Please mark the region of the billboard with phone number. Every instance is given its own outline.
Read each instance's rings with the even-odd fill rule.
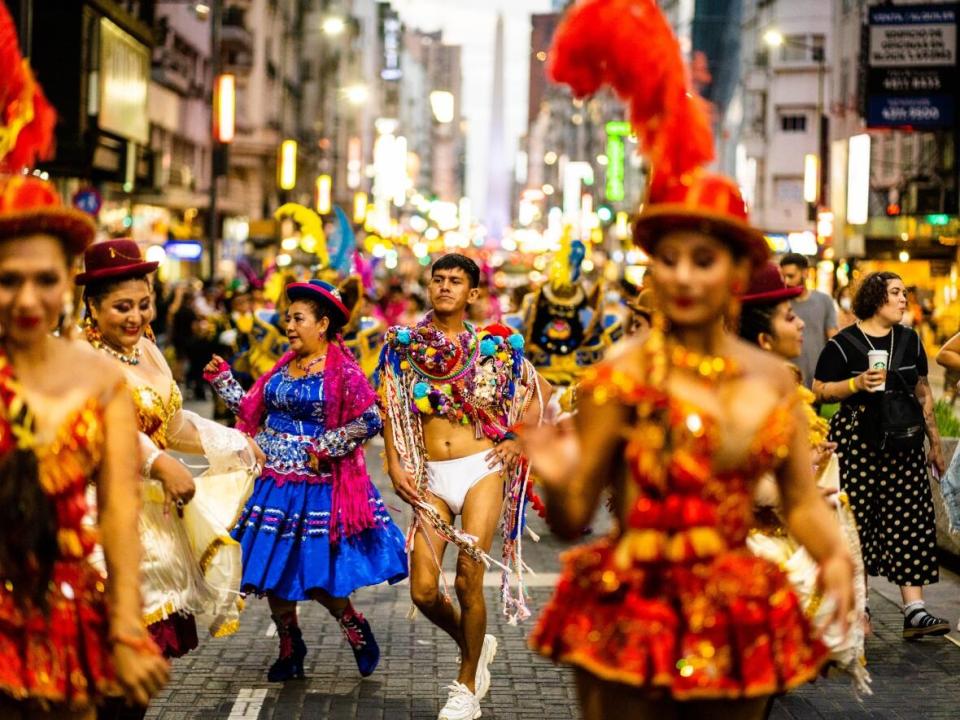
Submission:
[[[909,127],[932,129],[953,127],[955,120],[958,75],[957,68],[957,20],[960,3],[874,6],[869,9],[867,93],[866,117],[868,127]]]

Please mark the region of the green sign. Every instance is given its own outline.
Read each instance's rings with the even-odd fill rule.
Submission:
[[[950,216],[947,214],[930,214],[926,216],[926,220],[930,225],[937,226],[944,226],[949,224],[950,220]]]
[[[608,160],[606,168],[606,179],[605,196],[607,201],[614,202],[622,201],[625,195],[624,184],[625,158],[625,147],[622,135],[608,134],[606,153]]]
[[[611,121],[606,123],[605,130],[608,136],[617,136],[624,137],[632,134],[632,128],[629,122],[625,121]]]

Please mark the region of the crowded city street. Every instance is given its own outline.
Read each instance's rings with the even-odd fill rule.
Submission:
[[[960,118],[959,2],[932,0],[0,0],[0,720],[817,720],[945,720],[960,717]]]

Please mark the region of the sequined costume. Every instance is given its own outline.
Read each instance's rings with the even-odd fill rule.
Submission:
[[[670,695],[676,699],[757,697],[785,691],[814,677],[825,656],[826,649],[813,638],[795,592],[777,565],[752,555],[745,544],[753,519],[753,481],[777,466],[785,455],[793,427],[794,396],[781,401],[760,425],[746,458],[738,467],[718,472],[712,466],[720,435],[718,421],[700,408],[667,392],[645,374],[628,375],[605,362],[586,372],[583,389],[596,403],[619,402],[635,412],[636,423],[628,432],[624,457],[629,471],[623,495],[623,514],[612,536],[568,553],[557,591],[531,638],[532,648],[556,661],[573,664],[602,679]]]
[[[310,600],[310,591],[319,587],[334,597],[347,597],[358,588],[388,581],[394,584],[407,576],[403,534],[393,522],[378,491],[363,471],[363,492],[372,520],[369,527],[344,537],[332,538],[331,518],[336,488],[334,464],[347,462],[362,450],[363,443],[380,431],[382,424],[375,402],[367,405],[357,416],[342,425],[330,428],[328,419],[330,400],[325,394],[327,371],[296,378],[289,373],[289,353],[262,387],[265,416],[255,439],[267,457],[264,469],[232,533],[243,549],[243,590],[250,593],[271,594],[290,601]],[[214,388],[235,413],[240,413],[244,392],[226,367],[210,379]],[[351,383],[367,383],[356,364],[344,365]],[[317,473],[310,465],[311,455],[323,458]]]
[[[572,389],[559,398],[562,404],[573,405],[572,390],[586,369],[601,360],[609,347],[623,336],[623,325],[619,316],[603,311],[604,291],[602,282],[589,292],[580,273],[585,251],[583,242],[571,239],[568,229],[561,241],[561,247],[551,263],[548,281],[525,297],[519,313],[504,318],[505,323],[524,335],[527,357],[540,374],[552,385]]]
[[[253,461],[244,436],[182,409],[182,396],[156,344],[143,338],[138,345],[146,362],[162,370],[168,381],[166,398],[129,365],[122,365],[135,407],[144,459],[159,450],[170,450],[206,457],[211,467],[196,480],[197,494],[184,508],[182,520],[164,508],[164,493],[161,481],[142,477],[142,506],[139,521],[143,554],[140,567],[144,622],[166,657],[180,657],[198,645],[197,617],[215,638],[230,635],[239,627],[238,615],[240,550],[228,535],[228,528],[249,492],[249,474]]]
[[[90,398],[66,417],[53,442],[35,448],[38,459],[40,483],[55,508],[58,525],[59,556],[54,565],[47,595],[48,614],[29,602],[18,604],[11,583],[0,583],[0,691],[17,701],[31,699],[46,703],[61,704],[74,710],[87,708],[103,696],[120,694],[113,671],[108,640],[109,621],[105,598],[105,577],[89,562],[96,543],[96,533],[82,523],[87,510],[85,490],[98,474],[104,451],[105,434],[104,411],[112,396],[112,392],[105,397]],[[7,446],[10,426],[4,423],[0,425],[0,445]],[[0,373],[6,374],[10,366],[5,355],[0,354]]]
[[[806,549],[790,536],[779,512],[779,495],[774,478],[768,475],[760,479],[756,493],[758,526],[750,531],[747,544],[753,553],[775,563],[787,576],[798,595],[806,616],[816,625],[824,625],[833,609],[824,602],[818,587],[819,566]],[[844,634],[835,626],[826,627],[819,637],[830,651],[830,659],[834,666],[851,677],[857,693],[872,694],[870,687],[871,678],[866,667],[864,627],[861,621],[865,614],[866,602],[865,574],[858,531],[846,492],[839,491],[839,465],[835,454],[819,471],[817,486],[837,492],[827,500],[833,509],[854,568],[854,620]],[[815,449],[827,440],[830,425],[813,410],[814,394],[803,385],[798,385],[797,393],[808,424],[810,446]]]

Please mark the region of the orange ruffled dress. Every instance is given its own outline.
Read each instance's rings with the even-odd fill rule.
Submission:
[[[86,513],[85,488],[98,471],[104,446],[104,399],[92,398],[67,418],[54,443],[37,448],[42,488],[53,501],[58,521],[59,559],[55,561],[48,596],[49,613],[45,616],[37,607],[17,605],[10,583],[0,584],[0,691],[16,700],[36,700],[43,704],[63,705],[73,710],[86,709],[104,695],[120,694],[115,681],[108,638],[109,628],[105,596],[105,579],[89,564],[88,559],[96,543],[95,532],[81,524]]]
[[[744,544],[753,521],[753,480],[774,468],[785,456],[793,424],[794,396],[777,406],[754,439],[748,466],[717,474],[711,467],[718,432],[714,420],[700,409],[600,364],[589,370],[581,387],[599,403],[613,400],[635,408],[638,419],[627,440],[626,461],[630,467],[625,516],[612,536],[565,554],[565,571],[531,638],[532,648],[558,662],[575,665],[603,679],[682,699],[757,697],[786,691],[813,678],[826,658],[826,648],[813,636],[793,588],[775,564],[753,556]]]

